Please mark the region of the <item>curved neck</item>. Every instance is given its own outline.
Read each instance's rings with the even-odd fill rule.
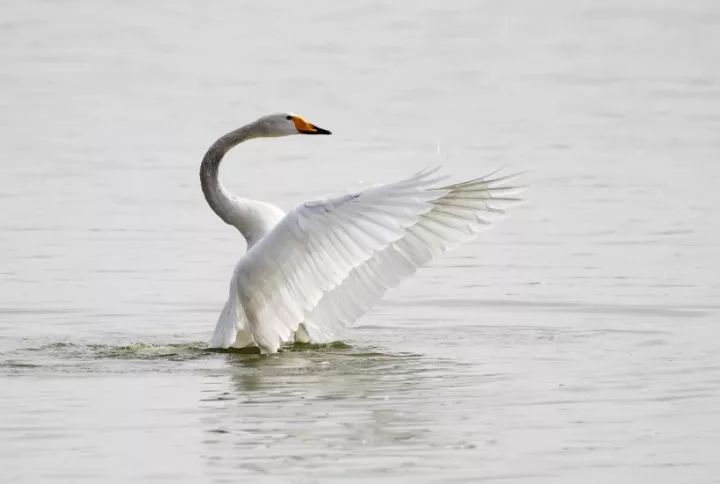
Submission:
[[[206,153],[201,163],[200,172],[201,185],[205,198],[212,209],[223,221],[240,229],[236,220],[238,215],[234,198],[223,186],[219,180],[219,166],[226,153],[239,143],[260,136],[256,129],[256,123],[252,123],[226,134],[213,143]]]

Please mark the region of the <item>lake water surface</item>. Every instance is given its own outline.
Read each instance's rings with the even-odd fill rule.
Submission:
[[[720,482],[720,216],[720,5],[717,1],[399,2],[64,2],[11,0],[0,5],[0,164],[0,479],[3,483],[126,482],[548,482]],[[221,177],[231,191],[289,208],[309,198],[397,178],[438,162],[457,179],[482,175],[500,167],[525,172],[526,202],[471,244],[448,255],[387,295],[385,302],[351,328],[342,344],[297,348],[272,356],[208,352],[205,347],[225,298],[232,268],[245,249],[238,232],[220,222],[203,201],[197,174],[203,152],[216,137],[265,113],[295,110],[335,135],[252,141],[228,155]]]

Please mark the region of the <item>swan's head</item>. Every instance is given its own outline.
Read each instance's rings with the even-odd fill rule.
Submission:
[[[280,113],[269,115],[259,119],[258,123],[262,130],[264,136],[273,137],[285,136],[299,134],[320,135],[330,135],[331,131],[318,127],[311,123],[301,116],[293,113]]]

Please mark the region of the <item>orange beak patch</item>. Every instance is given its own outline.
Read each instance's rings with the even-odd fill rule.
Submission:
[[[296,115],[291,117],[297,130],[301,133],[315,133],[318,131],[316,127],[301,117]]]

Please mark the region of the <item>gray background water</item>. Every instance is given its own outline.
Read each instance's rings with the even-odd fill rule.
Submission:
[[[720,482],[719,221],[717,210],[720,161],[720,9],[717,1],[399,2],[29,2],[16,0],[0,5],[0,214],[0,472],[3,482],[301,482],[350,480],[464,482]],[[450,254],[390,294],[385,302],[351,329],[344,345],[294,351],[271,357],[203,352],[225,295],[232,268],[244,249],[238,234],[211,214],[201,195],[196,171],[205,149],[217,136],[268,112],[295,111],[335,133],[333,137],[252,141],[229,154],[222,177],[232,191],[289,207],[308,198],[402,176],[439,161],[459,180],[504,166],[524,171],[528,202],[474,243]]]

